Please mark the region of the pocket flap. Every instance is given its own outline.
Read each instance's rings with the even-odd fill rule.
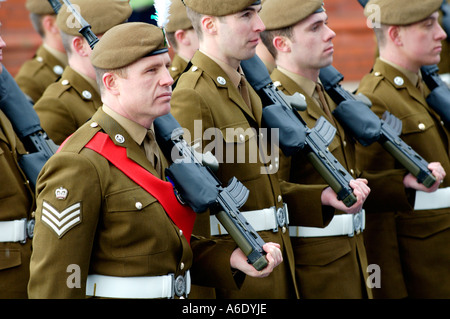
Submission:
[[[107,207],[109,212],[139,211],[143,209],[153,203],[157,201],[155,197],[151,196],[148,192],[143,189],[139,187],[129,189],[115,193],[107,195],[105,199]]]
[[[300,265],[317,266],[324,266],[338,259],[351,252],[351,248],[347,238],[320,239],[318,242],[315,238],[311,240],[306,238],[307,239],[299,239],[304,242],[301,245],[293,244],[295,252],[295,256],[296,264]]]
[[[421,132],[425,131],[429,129],[435,125],[432,119],[429,115],[421,114],[423,113],[419,113],[417,114],[413,114],[406,117],[402,119],[402,126],[403,124],[402,130],[403,134],[408,134]]]

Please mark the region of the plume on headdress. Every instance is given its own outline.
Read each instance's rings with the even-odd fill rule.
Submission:
[[[152,15],[151,18],[155,20],[157,22],[157,26],[161,28],[163,32],[165,39],[166,44],[169,46],[169,42],[167,40],[165,29],[166,26],[169,21],[169,17],[170,15],[169,11],[171,4],[171,0],[154,0],[155,15]]]

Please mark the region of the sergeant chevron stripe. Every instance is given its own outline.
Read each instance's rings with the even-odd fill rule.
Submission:
[[[81,202],[76,203],[68,207],[61,212],[60,212],[46,201],[43,201],[42,215],[41,220],[54,230],[60,239],[68,230],[69,230],[81,222]]]

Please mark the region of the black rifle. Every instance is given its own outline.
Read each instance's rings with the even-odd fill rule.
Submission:
[[[32,188],[35,188],[37,177],[46,162],[56,151],[58,147],[47,135],[41,127],[39,118],[33,107],[32,103],[27,98],[5,67],[3,65],[3,70],[0,76],[0,108],[9,119],[17,135],[24,145],[27,153],[19,158],[19,164],[29,181]]]
[[[173,159],[171,166],[165,170],[168,179],[174,186],[174,190],[181,203],[186,203],[197,213],[205,212],[208,208],[214,214],[247,257],[249,262],[256,270],[263,270],[268,264],[264,251],[262,247],[265,243],[260,236],[253,228],[239,211],[248,198],[249,191],[242,183],[235,178],[231,179],[227,187],[223,187],[209,167],[204,165],[205,159],[215,159],[212,154],[200,154],[188,145],[183,138],[183,130],[171,113],[154,120],[155,134],[159,145],[167,158]],[[99,40],[91,30],[91,26],[85,21],[68,0],[63,0],[72,12],[82,27],[79,32],[84,36],[92,49]],[[209,161],[207,165],[215,165],[213,161]]]
[[[99,40],[97,36],[91,31],[91,26],[81,15],[73,6],[69,0],[62,0],[67,7],[72,13],[76,20],[80,23],[81,27],[78,32],[85,38],[89,45],[92,50],[95,45]],[[50,4],[55,12],[57,14],[61,8],[61,3],[57,0],[48,0]]]
[[[328,94],[338,106],[332,113],[339,121],[351,134],[354,138],[364,146],[367,146],[377,141],[398,161],[411,173],[417,178],[418,182],[429,187],[437,181],[428,168],[428,163],[400,138],[402,123],[398,118],[386,111],[381,119],[372,111],[366,103],[357,98],[352,94],[341,87],[339,83],[343,80],[343,76],[331,65],[321,69],[319,77],[325,89]]]
[[[349,183],[353,178],[327,148],[335,136],[336,130],[324,117],[320,117],[313,129],[308,128],[298,111],[305,109],[306,105],[305,99],[295,95],[289,97],[284,94],[275,87],[263,62],[256,55],[252,58],[241,62],[242,69],[243,69],[247,79],[258,94],[262,101],[263,105],[263,123],[267,128],[279,128],[279,140],[280,148],[287,157],[301,150],[305,152],[308,159],[319,173],[337,194],[337,198],[340,200],[348,207],[352,206],[357,200]]]
[[[218,167],[217,161],[211,153],[203,154],[195,151],[183,138],[184,131],[174,117],[170,113],[154,120],[154,124],[157,141],[167,158],[172,158],[173,162],[166,170],[166,175],[174,187],[181,202],[185,202],[197,213],[205,212],[209,207],[211,214],[215,214],[217,218],[248,258],[248,262],[253,265],[255,269],[260,270],[267,266],[267,261],[262,247],[265,243],[258,234],[239,211],[248,198],[249,191],[243,184],[234,177],[229,182],[228,187],[223,187],[212,170]]]
[[[447,85],[441,78],[439,74],[439,69],[437,65],[431,65],[427,66],[422,66],[421,71],[423,79],[427,86],[432,92],[427,96],[426,100],[429,106],[431,106],[440,116],[446,125],[450,125],[450,89]]]

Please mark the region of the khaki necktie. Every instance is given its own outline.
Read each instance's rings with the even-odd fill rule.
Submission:
[[[241,79],[238,88],[242,97],[249,108],[251,111],[251,104],[250,97],[247,85],[245,78],[245,76],[241,74]]]
[[[144,140],[144,147],[146,155],[146,156],[152,164],[155,169],[161,177],[162,176],[161,163],[158,145],[157,144],[155,135],[153,131],[154,130],[149,129],[146,136]]]
[[[316,83],[316,91],[319,99],[319,103],[321,107],[327,115],[329,118],[333,120],[332,114],[331,113],[327,102],[324,94],[322,85],[320,83]]]

